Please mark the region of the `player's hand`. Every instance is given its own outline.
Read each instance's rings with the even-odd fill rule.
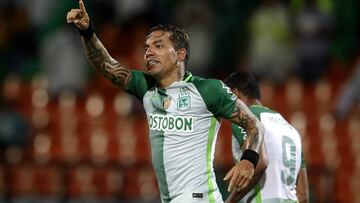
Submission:
[[[246,187],[250,182],[254,174],[254,168],[253,164],[249,161],[244,159],[245,160],[242,160],[231,169],[226,175],[224,179],[225,181],[230,179],[229,188],[228,186],[228,191],[231,192],[235,189],[238,191],[240,191]]]
[[[67,23],[74,23],[78,28],[82,30],[86,30],[89,26],[89,17],[86,11],[84,4],[82,0],[79,0],[79,9],[71,9],[67,14]]]

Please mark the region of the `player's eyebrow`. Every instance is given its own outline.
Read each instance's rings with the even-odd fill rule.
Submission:
[[[157,40],[156,40],[152,42],[152,44],[161,43],[164,41],[161,39]]]
[[[153,44],[165,42],[161,39],[157,40],[156,40],[150,43],[146,43],[145,41],[144,48],[145,49],[149,48],[150,45],[148,44]]]

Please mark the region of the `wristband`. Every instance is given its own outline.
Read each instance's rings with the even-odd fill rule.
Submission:
[[[88,28],[86,30],[82,30],[80,29],[76,26],[75,26],[79,32],[80,35],[86,38],[87,38],[91,37],[94,33],[94,29],[92,24],[90,20]]]
[[[256,152],[252,150],[248,149],[246,150],[245,150],[240,160],[244,160],[243,159],[250,161],[254,166],[254,168],[255,168],[259,159],[259,154]]]

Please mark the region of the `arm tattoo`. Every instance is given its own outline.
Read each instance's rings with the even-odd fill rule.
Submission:
[[[117,61],[111,57],[105,48],[95,34],[91,38],[86,38],[82,37],[82,43],[87,57],[97,71],[102,73],[106,78],[112,81],[112,83],[122,88],[122,89],[126,88],[131,74],[130,70]]]
[[[241,127],[245,130],[247,134],[247,138],[244,143],[243,145],[243,149],[250,149],[255,151],[258,152],[263,138],[263,131],[264,133],[263,127],[259,120],[252,114],[248,108],[241,100],[237,99],[234,111],[231,116],[230,120]]]

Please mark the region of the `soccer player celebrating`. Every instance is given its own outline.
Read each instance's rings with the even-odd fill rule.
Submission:
[[[308,202],[308,183],[306,170],[302,155],[301,137],[295,128],[288,123],[280,114],[261,105],[259,87],[254,77],[248,73],[239,71],[228,76],[224,81],[231,89],[237,97],[241,99],[260,120],[264,127],[264,143],[268,165],[263,176],[259,175],[255,175],[248,186],[242,190],[238,191],[233,191],[228,198],[226,202],[231,203],[242,202],[261,203],[283,203],[281,202],[294,203],[298,202],[303,203]],[[235,160],[239,162],[242,152],[240,147],[248,135],[241,127],[233,125],[232,128],[233,133],[232,144],[233,155]],[[247,192],[252,189],[252,192]]]
[[[263,128],[260,122],[249,110],[245,104],[238,99],[221,81],[213,79],[203,79],[185,71],[190,52],[188,35],[182,30],[172,25],[165,26],[161,25],[151,28],[146,38],[144,60],[147,68],[146,72],[131,70],[111,57],[94,32],[83,2],[79,0],[79,9],[72,9],[67,14],[67,23],[74,23],[79,30],[86,55],[97,71],[101,73],[119,87],[141,100],[147,115],[153,165],[158,182],[162,202],[181,203],[201,202],[214,203],[222,202],[221,195],[215,181],[215,176],[213,168],[214,149],[221,118],[226,118],[245,129],[248,137],[244,144],[244,152],[240,161],[230,170],[226,176],[230,181],[229,190],[242,189],[248,185],[253,175],[259,157],[258,152],[263,139]]]

